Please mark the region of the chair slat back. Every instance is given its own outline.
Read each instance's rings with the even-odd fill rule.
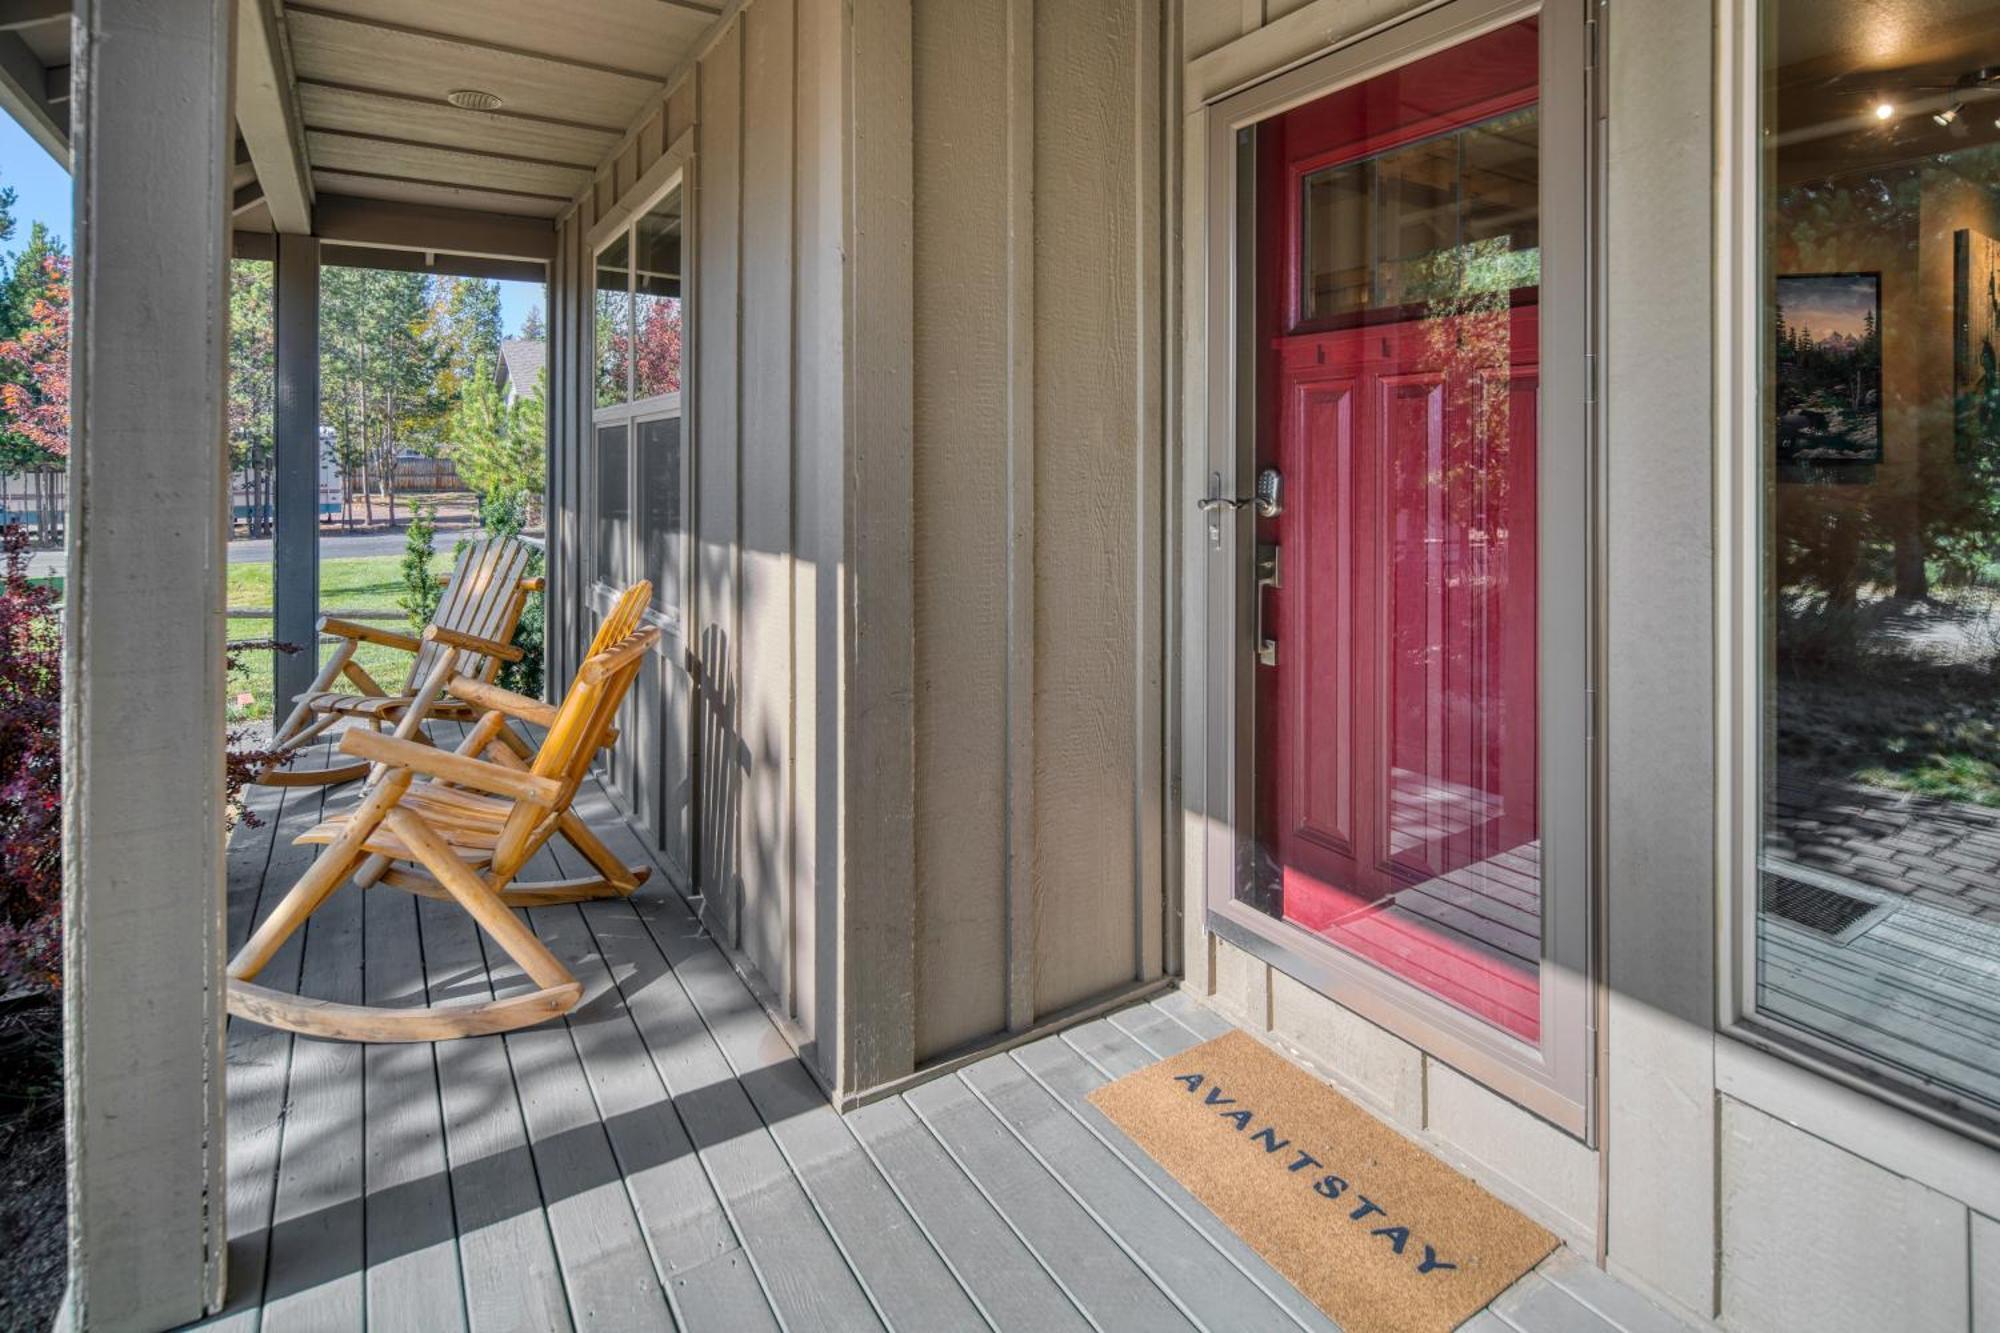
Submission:
[[[561,794],[551,808],[523,801],[511,812],[496,846],[493,867],[497,882],[506,883],[554,831],[559,813],[567,808],[590,767],[624,699],[660,634],[659,628],[640,625],[653,588],[643,580],[623,591],[604,619],[541,744],[531,769],[536,775],[557,779]]]
[[[520,585],[527,576],[531,552],[525,543],[514,537],[486,538],[468,545],[459,556],[431,623],[440,627],[502,643],[511,641],[523,610],[526,594]],[[453,673],[488,681],[498,673],[499,660],[487,654],[426,642],[414,658],[405,693],[414,693],[427,680],[443,654],[456,653]]]

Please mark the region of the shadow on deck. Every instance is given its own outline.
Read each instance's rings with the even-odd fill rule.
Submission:
[[[683,900],[659,873],[633,900],[532,910],[528,921],[586,985],[585,1001],[566,1020],[510,1034],[438,1044],[366,1047],[302,1038],[232,1020],[228,1034],[229,1307],[208,1326],[277,1329],[669,1328],[1328,1329],[1328,1320],[1083,1101],[1098,1084],[1226,1030],[1224,1021],[1178,993],[1001,1055],[844,1117],[836,1114]],[[330,999],[410,1003],[510,991],[528,985],[453,906],[386,889],[363,893],[346,886],[285,947],[263,979]],[[1465,1327],[1475,1329],[1673,1329],[1681,1326],[1564,1250]],[[291,839],[351,793],[257,789],[249,799],[263,826],[239,828],[229,849],[231,949],[316,855]],[[578,807],[622,856],[649,856],[594,784]],[[537,876],[577,871],[556,863],[531,868]]]

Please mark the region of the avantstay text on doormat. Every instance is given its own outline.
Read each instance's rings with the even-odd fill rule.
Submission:
[[[1456,1328],[1552,1251],[1556,1238],[1329,1087],[1242,1032],[1234,1032],[1126,1076],[1090,1095],[1093,1103],[1313,1302],[1351,1333],[1428,1333]]]

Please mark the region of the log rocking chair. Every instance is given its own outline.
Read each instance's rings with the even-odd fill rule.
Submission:
[[[459,555],[431,623],[420,638],[365,624],[325,616],[318,621],[319,634],[336,638],[337,645],[307,691],[295,698],[293,709],[273,735],[271,749],[281,756],[292,755],[344,719],[363,722],[377,732],[393,726],[398,737],[423,742],[422,723],[431,719],[469,721],[478,716],[477,707],[448,693],[447,685],[454,677],[490,683],[503,662],[518,661],[524,654],[510,644],[530,593],[541,589],[541,579],[528,577],[530,549],[510,536],[472,542]],[[255,781],[270,786],[334,785],[367,775],[372,765],[360,762],[297,770],[279,763],[267,767]],[[399,691],[391,693],[354,658],[363,642],[410,653],[410,667]],[[336,689],[343,677],[354,689]]]
[[[296,840],[326,848],[243,946],[228,967],[228,1010],[237,1017],[308,1035],[367,1042],[429,1041],[515,1030],[567,1012],[580,1001],[582,985],[511,909],[630,894],[645,877],[620,864],[570,808],[598,750],[613,736],[613,718],[661,631],[639,624],[652,589],[643,581],[621,594],[560,705],[545,705],[477,680],[451,679],[452,695],[486,707],[455,751],[356,727],[342,734],[340,749],[376,771],[353,810],[319,824]],[[533,992],[477,1002],[452,1001],[420,1008],[331,1003],[255,985],[253,981],[285,941],[350,876],[363,888],[378,883],[459,904],[533,982]],[[528,860],[560,831],[603,873],[599,878],[536,884],[514,882]],[[509,729],[510,718],[547,727],[539,746],[522,759],[525,743]]]

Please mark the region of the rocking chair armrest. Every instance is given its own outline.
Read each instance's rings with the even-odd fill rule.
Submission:
[[[393,631],[331,617],[320,617],[318,624],[319,632],[353,640],[372,643],[412,653],[418,652],[422,644],[417,638]]]
[[[517,584],[518,589],[525,594],[544,591],[546,581],[543,576],[523,577]]]
[[[457,675],[447,686],[447,692],[459,700],[485,709],[496,710],[514,718],[544,727],[553,725],[558,711],[555,706],[512,691],[495,684]]]
[[[552,779],[412,741],[353,727],[342,735],[341,750],[362,759],[407,769],[500,796],[529,801],[552,808],[561,796],[561,784]]]
[[[517,662],[525,656],[523,650],[512,645],[450,629],[442,626],[430,625],[424,632],[424,641],[444,644],[451,647],[481,653],[506,662]]]

